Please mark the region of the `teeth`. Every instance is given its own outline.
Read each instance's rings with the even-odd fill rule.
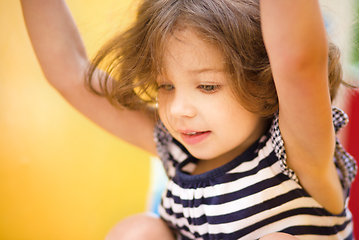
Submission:
[[[195,135],[197,133],[195,132],[189,132],[191,133],[187,133],[187,135]]]

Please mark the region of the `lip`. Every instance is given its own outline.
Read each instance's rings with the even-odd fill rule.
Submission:
[[[199,132],[195,131],[183,131],[185,132],[181,132],[181,137],[184,143],[190,145],[194,145],[199,143],[206,139],[210,134],[212,132],[208,131]],[[195,133],[197,134],[190,135],[188,134],[191,133]]]

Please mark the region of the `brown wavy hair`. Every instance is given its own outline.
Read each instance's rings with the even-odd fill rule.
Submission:
[[[162,63],[162,57],[168,37],[176,31],[185,28],[192,28],[206,41],[215,44],[222,52],[226,61],[226,68],[231,80],[232,88],[236,97],[247,110],[265,117],[271,117],[278,108],[278,100],[268,57],[262,37],[259,4],[259,0],[143,0],[138,9],[137,18],[127,30],[112,39],[100,49],[89,68],[86,80],[87,85],[95,92],[100,95],[106,96],[111,103],[117,106],[133,109],[146,109],[155,103],[157,94],[156,77],[161,73]],[[332,101],[336,96],[340,84],[349,85],[343,81],[342,70],[340,62],[340,51],[333,43],[329,42],[328,70],[330,92]],[[97,67],[104,70],[109,74],[100,80],[100,91],[96,91],[92,86],[92,81]]]

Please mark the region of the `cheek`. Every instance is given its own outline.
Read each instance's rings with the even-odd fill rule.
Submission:
[[[223,119],[224,121],[228,121],[229,119],[238,118],[236,117],[243,115],[241,114],[243,110],[240,104],[233,100],[234,99],[227,95],[223,95],[216,98],[212,101],[210,101],[206,102],[204,106],[205,106],[206,112],[214,116],[214,117]]]
[[[168,108],[168,107],[170,104],[172,98],[172,94],[167,93],[162,91],[159,91],[157,95],[157,102],[159,110],[159,111],[163,111],[164,109]]]
[[[167,129],[169,120],[168,111],[168,105],[169,107],[168,101],[165,101],[164,98],[159,96],[157,100],[158,104],[158,112],[160,119],[164,124],[166,127]]]
[[[168,118],[164,117],[166,116],[166,111],[162,104],[159,103],[158,106],[158,110],[159,116],[161,121],[163,122]]]
[[[255,127],[256,127],[258,123],[258,119],[257,115],[254,114],[245,109],[237,100],[229,96],[227,96],[223,101],[221,107],[217,107],[217,116],[221,116],[219,120],[223,121],[222,125],[229,125],[234,128],[237,129],[241,129],[241,131],[251,130]]]

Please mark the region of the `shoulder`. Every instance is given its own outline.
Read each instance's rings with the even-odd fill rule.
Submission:
[[[344,148],[341,144],[338,138],[336,137],[335,151],[333,155],[333,161],[336,166],[338,170],[341,182],[344,188],[348,188],[356,175],[357,169],[356,161],[354,159]],[[287,157],[285,145],[279,126],[279,115],[277,111],[274,116],[270,130],[270,135],[271,141],[273,145],[273,149],[280,163],[283,173],[294,180],[298,182],[298,179],[295,172],[287,165]],[[332,112],[333,124],[336,134],[338,134],[340,130],[346,126],[349,121],[347,114],[339,108],[332,107]]]
[[[279,126],[279,117],[277,113],[271,128],[271,137],[274,149],[281,166],[282,172],[292,179],[298,182],[308,193],[312,197],[324,207],[327,211],[334,213],[340,212],[343,208],[344,200],[347,196],[343,196],[343,191],[348,190],[353,179],[356,174],[357,168],[355,161],[351,155],[342,147],[337,137],[335,137],[335,145],[334,150],[331,154],[331,160],[327,167],[324,167],[319,169],[308,160],[305,155],[297,155],[295,160],[298,161],[293,165],[288,159],[290,156],[293,161],[293,155],[288,156],[287,143],[283,138],[281,130]],[[339,109],[332,107],[332,117],[335,133],[338,133],[340,129],[344,127],[348,121],[347,115]]]

